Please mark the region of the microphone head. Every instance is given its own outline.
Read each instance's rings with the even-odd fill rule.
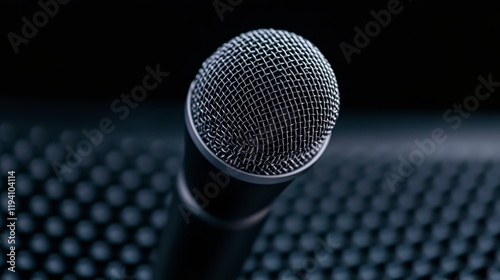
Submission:
[[[241,34],[223,45],[205,61],[191,85],[186,112],[190,121],[191,128],[210,153],[226,164],[238,170],[255,175],[284,175],[298,170],[315,161],[326,145],[337,118],[339,110],[339,96],[337,82],[332,67],[318,49],[311,42],[291,32],[269,29],[260,29]]]

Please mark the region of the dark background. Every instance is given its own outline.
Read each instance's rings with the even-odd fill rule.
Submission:
[[[474,92],[478,76],[493,73],[493,80],[499,80],[500,18],[494,2],[462,1],[442,1],[402,0],[403,12],[393,16],[390,24],[348,63],[339,46],[342,41],[353,45],[354,26],[362,28],[372,19],[370,10],[386,9],[388,1],[260,1],[244,0],[231,11],[224,13],[224,21],[220,20],[212,1],[174,1],[142,0],[109,2],[72,0],[67,5],[61,5],[58,14],[48,22],[28,44],[21,44],[19,54],[15,54],[6,36],[10,31],[20,35],[23,15],[31,20],[34,13],[41,9],[35,1],[8,0],[1,3],[3,44],[1,100],[7,101],[23,99],[34,102],[98,101],[106,107],[122,93],[129,93],[132,87],[141,83],[145,66],[160,63],[162,70],[170,72],[171,76],[143,102],[176,104],[183,102],[189,85],[203,61],[223,43],[243,32],[259,28],[272,28],[289,30],[303,36],[318,46],[333,66],[339,83],[342,110],[370,109],[375,110],[446,109]],[[480,105],[480,110],[500,110],[500,92]]]

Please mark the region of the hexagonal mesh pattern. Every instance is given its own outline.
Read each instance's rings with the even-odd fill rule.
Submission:
[[[271,209],[270,215],[242,269],[239,280],[311,279],[334,280],[360,279],[365,280],[500,280],[500,163],[498,149],[488,149],[490,156],[481,160],[470,156],[459,159],[436,156],[430,158],[392,192],[386,186],[384,172],[399,165],[398,155],[410,153],[404,143],[383,148],[376,143],[369,144],[356,142],[367,137],[343,138],[339,136],[325,152],[325,160],[321,160],[306,174],[298,178],[277,198]],[[169,217],[167,210],[181,159],[181,136],[173,142],[157,136],[145,139],[105,137],[98,149],[71,173],[65,173],[63,182],[59,182],[50,164],[54,161],[63,162],[65,147],[82,138],[81,132],[61,131],[58,127],[52,132],[39,127],[21,130],[0,122],[0,201],[4,206],[0,208],[0,227],[6,228],[7,206],[7,170],[16,170],[16,274],[7,270],[8,230],[3,230],[0,243],[5,253],[0,255],[0,280],[48,279],[119,279],[152,280],[152,267],[162,230]],[[480,149],[473,143],[467,148],[444,145],[450,154],[465,153],[476,156]]]

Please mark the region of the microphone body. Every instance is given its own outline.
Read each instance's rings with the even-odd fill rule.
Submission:
[[[173,190],[168,219],[166,227],[163,233],[162,242],[158,256],[155,271],[155,280],[181,280],[192,279],[207,280],[236,279],[240,273],[242,265],[249,254],[255,239],[266,220],[272,201],[290,182],[284,182],[271,185],[256,185],[242,181],[230,176],[214,166],[198,151],[190,137],[186,137],[185,142],[186,155],[183,170],[179,173],[176,189]],[[187,194],[192,200],[186,199]]]
[[[303,38],[290,32],[270,29],[262,29],[241,34],[222,46],[206,60],[189,89],[185,109],[185,135],[184,160],[172,193],[167,223],[162,238],[154,269],[153,280],[233,280],[237,278],[257,236],[268,217],[273,200],[296,178],[308,170],[325,151],[338,114],[339,100],[337,84],[333,70],[326,59],[315,46]]]

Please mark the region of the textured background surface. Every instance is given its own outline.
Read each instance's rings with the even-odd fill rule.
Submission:
[[[358,131],[365,121],[354,121],[356,117],[347,115],[344,122],[339,122],[328,150],[311,172],[295,181],[276,201],[269,219],[242,271],[241,279],[491,279],[500,279],[500,166],[498,136],[492,133],[486,139],[480,132],[487,132],[492,128],[473,121],[463,127],[462,134],[455,134],[420,166],[412,176],[392,190],[387,187],[383,174],[399,165],[398,154],[406,156],[415,146],[404,137],[425,139],[433,126],[408,129],[378,118],[383,127],[366,129],[373,137],[361,137]],[[46,129],[19,124],[17,128],[4,122],[0,126],[0,171],[2,175],[2,206],[6,198],[4,173],[12,168],[17,171],[18,254],[16,274],[5,272],[2,279],[64,279],[150,279],[150,266],[160,229],[168,217],[165,210],[182,154],[179,128],[167,128],[163,136],[147,136],[144,126],[115,132],[120,137],[110,136],[60,184],[48,162],[62,159],[65,144],[75,145],[82,137],[78,126],[54,127]],[[329,244],[332,254],[315,257],[315,249],[321,244]],[[499,120],[493,117],[481,118],[475,120]],[[5,260],[3,253],[0,257],[3,269]],[[401,116],[389,118],[397,121]]]

